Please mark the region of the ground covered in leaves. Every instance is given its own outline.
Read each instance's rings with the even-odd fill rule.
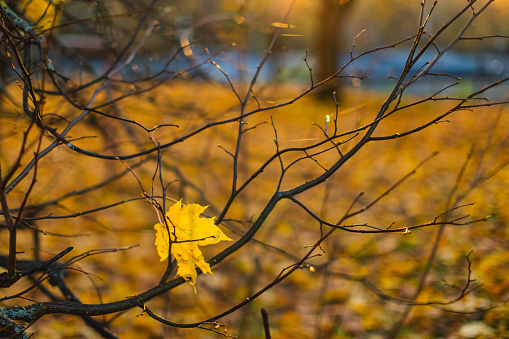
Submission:
[[[508,170],[504,168],[509,152],[506,145],[508,117],[503,107],[490,107],[457,113],[418,133],[389,141],[370,143],[322,186],[295,198],[326,220],[336,223],[360,193],[359,207],[379,197],[434,152],[440,152],[370,209],[350,220],[350,224],[377,228],[406,227],[432,222],[454,203],[463,207],[453,210],[448,217],[463,222],[490,218],[467,226],[445,226],[430,272],[416,301],[431,304],[412,308],[401,330],[401,338],[500,338],[509,334],[509,307],[503,304],[509,297],[509,239]],[[52,203],[37,212],[37,216],[73,215],[77,217],[32,222],[42,232],[23,231],[20,259],[32,259],[36,245],[42,258],[51,256],[72,245],[74,255],[94,249],[134,247],[127,250],[87,257],[68,271],[67,280],[84,303],[106,303],[140,293],[158,284],[167,264],[158,257],[154,224],[160,222],[153,207],[142,197],[143,192],[151,193],[158,155],[124,161],[89,159],[62,146],[39,162],[36,184],[28,204]],[[240,310],[220,320],[231,334],[243,339],[264,337],[260,309],[267,310],[272,338],[380,338],[392,328],[406,308],[402,300],[412,299],[440,228],[439,224],[399,233],[368,234],[337,231],[321,245],[322,251],[307,262],[313,269],[306,266]],[[146,304],[160,316],[179,323],[201,321],[229,309],[272,281],[282,270],[298,261],[328,227],[322,226],[290,200],[279,204],[252,241],[212,270],[213,275],[198,275],[195,291],[188,283]],[[199,83],[174,82],[153,92],[120,101],[109,112],[133,119],[149,128],[158,124],[179,124],[148,133],[137,127],[94,115],[72,133],[75,144],[88,150],[117,156],[153,146],[153,140],[163,144],[213,121],[238,115],[238,104],[229,87]],[[235,149],[237,123],[217,126],[162,151],[162,171],[169,199],[208,206],[207,217],[218,216],[231,193],[232,153]],[[240,156],[239,179],[245,180],[276,152],[276,132],[279,148],[300,147],[322,138],[327,116],[335,117],[334,100],[308,96],[287,107],[260,113],[247,120],[249,127]],[[280,169],[277,162],[270,166],[238,197],[221,228],[227,236],[237,241],[249,228],[278,185]],[[137,309],[116,316],[103,318],[119,337],[216,338],[220,335],[205,330],[165,328]],[[361,87],[346,91],[339,99],[338,129],[346,132],[371,120],[385,99],[383,91],[369,91]],[[394,114],[381,124],[375,135],[394,134],[422,125],[455,104],[447,101],[431,101]],[[27,330],[39,338],[96,338],[78,317],[58,315],[42,319]],[[3,141],[2,160],[15,156],[26,121],[16,108],[18,104],[3,101],[1,136]],[[256,96],[263,108],[296,96],[305,86],[270,86]],[[291,175],[281,183],[285,189],[316,176],[323,169],[311,160],[291,169]],[[44,110],[57,128],[66,124],[57,117],[64,114],[68,104],[48,98]],[[226,242],[201,248],[206,260],[230,245]],[[336,159],[337,152],[318,157],[321,165],[326,167]],[[472,270],[468,294],[455,303],[446,304],[460,295]],[[11,194],[21,202],[29,181]],[[31,304],[30,300],[13,300],[1,306]],[[36,290],[26,296],[33,300],[47,300]],[[81,194],[70,194],[106,181],[104,185]],[[120,202],[117,206],[86,214],[82,212]],[[419,98],[408,96],[409,103]],[[57,294],[55,287],[44,285]],[[283,158],[285,164],[295,159]]]

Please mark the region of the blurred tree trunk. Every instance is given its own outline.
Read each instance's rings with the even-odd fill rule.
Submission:
[[[334,74],[338,70],[340,54],[348,52],[348,47],[344,40],[344,32],[353,3],[357,2],[354,0],[320,0],[320,6],[318,14],[317,27],[315,32],[314,47],[314,51],[317,55],[317,68],[314,74],[315,83],[323,80]],[[331,96],[334,90],[340,95],[342,85],[345,83],[337,79],[328,83],[320,88],[317,93],[320,96]]]

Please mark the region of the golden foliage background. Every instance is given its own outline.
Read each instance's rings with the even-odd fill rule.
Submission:
[[[259,338],[263,330],[258,314],[261,307],[268,309],[273,338],[313,338],[320,331],[336,338],[368,337],[390,327],[402,306],[382,300],[359,283],[346,279],[341,275],[367,276],[370,282],[389,295],[407,299],[417,286],[437,228],[431,227],[412,231],[410,235],[394,234],[358,234],[339,231],[322,245],[325,253],[310,261],[317,271],[301,270],[240,311],[222,319],[231,333],[246,338]],[[507,136],[505,128],[492,129],[499,107],[457,113],[445,121],[409,137],[382,143],[372,142],[330,181],[298,198],[329,220],[338,220],[359,192],[366,192],[363,204],[375,198],[437,149],[441,153],[372,209],[358,216],[354,222],[381,227],[408,225],[430,221],[445,209],[444,204],[471,147],[476,148],[458,192],[467,190],[485,148],[494,151]],[[69,273],[69,280],[84,303],[110,302],[142,292],[156,283],[165,269],[165,263],[160,263],[154,245],[153,225],[158,220],[152,207],[141,198],[113,208],[71,219],[44,220],[34,226],[48,233],[40,236],[41,250],[51,256],[67,246],[73,246],[75,254],[95,248],[111,248],[140,245],[132,250],[87,258]],[[320,235],[319,225],[287,201],[279,205],[252,242],[227,261],[213,268],[215,277],[201,276],[197,279],[198,296],[187,284],[147,304],[167,318],[179,322],[199,321],[225,310],[271,281],[284,268],[294,263]],[[441,241],[436,264],[419,301],[451,299],[458,291],[443,284],[462,286],[467,273],[465,255],[471,252],[473,276],[482,286],[450,309],[470,311],[489,307],[507,299],[508,221],[507,191],[508,173],[505,169],[464,197],[464,202],[476,202],[454,214],[482,217],[495,213],[487,222],[463,227],[448,227]],[[230,124],[210,130],[163,152],[163,173],[170,198],[210,205],[210,213],[216,215],[224,203],[230,189],[231,159],[221,147],[231,150],[236,130]],[[171,122],[181,127],[157,130],[153,137],[162,143],[216,118],[234,115],[235,100],[230,90],[221,86],[179,82],[121,102],[118,107],[122,114],[147,126]],[[113,174],[127,171],[121,161],[105,161],[84,157],[61,146],[39,162],[36,188],[29,199],[31,204],[39,203],[101,182]],[[314,123],[324,125],[326,114],[333,115],[334,105],[308,96],[298,104],[256,116],[248,121],[251,126],[274,119],[281,148],[304,144],[322,135]],[[404,334],[416,338],[430,337],[439,333],[457,333],[463,324],[479,319],[494,330],[495,336],[506,335],[508,306],[501,306],[488,311],[464,315],[443,312],[431,307],[415,307]],[[78,146],[103,153],[124,154],[137,150],[136,144],[150,145],[150,135],[137,129],[127,130],[113,120],[107,128],[93,123],[75,130],[72,135]],[[87,194],[63,200],[41,213],[54,216],[78,212],[137,197],[143,193],[132,174],[127,173],[119,180]],[[249,222],[233,221],[254,219],[274,190],[280,168],[271,165],[233,207],[225,233],[235,240],[249,227]],[[383,100],[383,92],[351,91],[340,105],[339,128],[347,131],[369,120]],[[241,156],[241,178],[245,178],[275,152],[273,126],[262,124],[246,134],[248,149]],[[4,100],[1,131],[3,164],[15,156],[19,148],[19,137],[28,122],[19,112],[19,103],[6,104]],[[416,126],[448,108],[448,104],[430,102],[390,118],[382,125],[379,134],[392,133]],[[145,316],[134,316],[140,311],[132,310],[113,320],[111,326],[120,337],[159,337],[162,326]],[[93,337],[77,318],[59,315],[33,326],[38,336]],[[154,155],[138,166],[136,160],[127,162],[146,189],[150,189],[155,167]],[[321,171],[312,163],[293,169],[293,179],[283,183],[286,188]],[[265,99],[276,101],[294,96],[299,87],[273,87]],[[214,337],[209,333],[167,328],[163,331],[179,338]],[[63,101],[49,98],[44,107],[45,114],[62,114],[68,107]],[[33,234],[27,230],[23,234],[21,258],[30,259]],[[222,249],[219,244],[204,250],[206,259]],[[504,146],[493,161],[496,165],[509,154]],[[14,193],[21,200],[25,186],[21,185]],[[14,97],[19,97],[19,88],[13,85],[10,89]],[[507,126],[507,116],[503,114],[498,126]],[[324,156],[322,162],[334,161]],[[490,132],[493,140],[486,144]]]

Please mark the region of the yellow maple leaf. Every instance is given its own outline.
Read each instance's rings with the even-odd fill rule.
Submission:
[[[55,16],[56,6],[63,4],[67,0],[53,0],[50,4],[50,0],[22,0],[18,2],[18,7],[25,12],[26,16],[31,22],[35,22],[41,20],[37,28],[45,29],[50,28],[51,24]],[[60,15],[58,13],[57,18],[57,22]],[[43,14],[45,16],[42,18]]]
[[[212,273],[210,266],[204,259],[199,247],[217,243],[221,241],[232,241],[214,223],[214,218],[200,218],[201,213],[208,207],[197,204],[190,204],[182,206],[181,200],[171,206],[166,214],[166,222],[168,227],[159,223],[154,226],[156,233],[155,245],[162,262],[168,258],[171,238],[171,254],[176,258],[178,267],[177,274],[181,276],[187,280],[191,277],[191,283],[194,288],[196,282],[197,274],[195,266],[201,269],[203,273]]]

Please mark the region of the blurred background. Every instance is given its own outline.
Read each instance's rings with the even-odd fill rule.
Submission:
[[[378,48],[395,44],[417,33],[421,6],[418,1],[388,0],[381,4],[366,0],[298,0],[293,6],[286,22],[282,22],[293,1],[263,1],[235,0],[213,1],[156,1],[156,20],[150,36],[132,62],[134,77],[144,72],[159,72],[178,46],[185,46],[184,53],[178,55],[171,68],[176,71],[200,63],[211,56],[230,76],[232,81],[248,81],[254,73],[277,28],[281,29],[281,34],[262,73],[263,80],[293,81],[297,79],[306,82],[310,79],[302,59],[307,55],[314,72],[315,82],[331,76],[353,56]],[[105,19],[109,16],[128,13],[141,13],[151,1],[65,1],[65,10],[58,18],[60,23],[84,21],[58,28],[52,37],[53,43],[64,48],[65,54],[56,48],[49,51],[50,58],[69,68],[90,67],[97,71],[106,69],[114,54],[130,38],[137,16],[122,16]],[[507,38],[492,38],[465,40],[458,44],[436,67],[436,71],[480,81],[487,77],[502,77],[509,74],[508,60],[505,56],[509,47]],[[366,86],[378,87],[389,86],[393,83],[389,78],[398,76],[406,59],[408,45],[399,45],[370,54],[353,63],[346,70],[346,74],[369,75],[370,80],[361,82]],[[509,1],[495,1],[468,31],[467,37],[503,35],[508,25],[504,18],[509,14]],[[438,1],[426,27],[426,34],[433,35],[465,5],[465,0]],[[216,82],[226,82],[224,76],[211,64],[190,73],[194,79],[210,80]],[[43,0],[23,1],[21,6],[31,20],[38,20],[46,7],[47,2]],[[459,33],[458,28],[469,20],[467,16],[441,33],[438,45],[448,42]],[[50,12],[38,25],[48,29],[51,25]],[[107,17],[99,23],[85,19]],[[428,56],[417,67],[434,57],[430,50]],[[359,86],[359,81],[352,81],[351,86]],[[424,6],[431,7],[432,3],[427,1]]]
[[[336,117],[335,93],[339,131],[346,132],[371,122],[401,73],[419,26],[421,1],[315,0],[250,1],[160,0],[151,8],[151,1],[53,1],[59,11],[43,0],[5,1],[44,35],[47,56],[61,77],[58,81],[71,99],[85,105],[99,86],[80,87],[116,65],[126,65],[108,84],[94,102],[107,114],[136,121],[145,126],[174,123],[181,127],[160,129],[152,133],[100,115],[90,115],[71,135],[77,146],[106,155],[126,155],[153,147],[153,139],[164,145],[209,123],[238,116],[239,103],[230,83],[243,98],[278,29],[280,34],[254,88],[257,100],[248,105],[249,109],[280,104],[299,96],[312,84],[324,80],[348,63],[339,76],[293,104],[254,115],[247,120],[253,130],[245,134],[238,179],[247,180],[275,151],[275,129],[280,149],[305,146],[322,138],[327,116]],[[352,220],[350,226],[403,227],[431,222],[454,202],[460,207],[450,217],[480,219],[492,215],[487,221],[465,226],[448,226],[439,237],[437,225],[415,230],[408,234],[363,234],[338,231],[324,243],[322,255],[309,261],[316,271],[303,268],[253,302],[221,320],[231,334],[243,338],[263,338],[260,308],[268,310],[272,338],[504,338],[509,334],[509,274],[508,185],[507,111],[504,105],[460,111],[420,133],[390,141],[370,143],[336,175],[315,190],[304,193],[297,198],[324,219],[336,224],[360,192],[366,192],[359,205],[373,201],[436,150],[441,153],[374,207]],[[69,245],[75,254],[95,248],[116,248],[137,245],[134,249],[87,258],[70,271],[67,280],[83,303],[107,303],[140,293],[157,284],[167,265],[160,262],[154,245],[157,214],[143,199],[128,201],[151,189],[158,158],[154,155],[123,162],[84,157],[61,146],[41,161],[36,186],[30,196],[30,217],[48,217],[32,223],[45,233],[25,229],[20,236],[24,259],[54,255]],[[199,276],[196,293],[187,283],[148,303],[157,314],[176,322],[200,321],[221,313],[270,283],[282,270],[298,261],[323,232],[322,226],[292,202],[284,201],[277,206],[253,241],[213,269],[214,276]],[[468,31],[462,39],[437,64],[432,73],[407,89],[402,97],[403,104],[413,104],[456,82],[441,95],[452,100],[429,100],[392,116],[379,126],[376,136],[389,135],[421,126],[454,106],[454,98],[466,96],[509,75],[509,1],[495,0]],[[165,151],[161,167],[169,198],[208,206],[207,215],[218,216],[231,193],[232,161],[226,151],[234,151],[237,125],[226,124],[208,130]],[[1,50],[2,88],[0,123],[2,169],[16,157],[28,121],[22,112],[22,92],[5,50]],[[279,183],[280,165],[272,164],[237,199],[221,227],[230,238],[237,240],[251,227]],[[100,317],[120,338],[214,338],[220,335],[202,330],[165,327],[134,309],[119,315]],[[99,338],[77,317],[57,315],[40,320],[30,328],[36,338]],[[82,112],[60,95],[47,95],[43,115],[53,127],[60,129]],[[469,2],[463,0],[438,1],[426,27],[426,35],[433,36]],[[445,31],[412,70],[418,71],[458,35],[471,16],[471,9]],[[318,176],[322,168],[305,161],[291,170],[281,187],[287,189]],[[407,307],[400,300],[445,301],[458,297],[471,269],[473,291],[454,304]],[[32,55],[34,83],[55,90],[41,75],[42,63],[34,48]],[[75,218],[52,219],[48,216],[70,215],[121,201],[121,205]],[[27,179],[11,192],[12,205],[20,204],[31,182]],[[504,83],[484,93],[492,100],[507,100],[508,88]],[[204,247],[205,258],[211,258],[229,244]],[[45,294],[34,290],[28,298],[38,301],[48,300]],[[320,157],[326,166],[335,162],[337,154]],[[15,300],[4,306],[29,304],[31,300]],[[430,12],[433,3],[425,1],[425,13]],[[123,53],[131,38],[137,42]],[[430,261],[434,241],[438,248]],[[298,157],[283,158],[288,164]],[[138,28],[144,15],[149,19]],[[6,254],[6,239],[1,248]]]

